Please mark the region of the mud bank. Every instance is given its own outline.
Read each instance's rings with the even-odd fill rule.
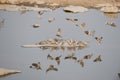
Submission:
[[[20,5],[36,6],[35,5],[41,6],[45,6],[50,4],[55,3],[59,4],[61,6],[73,5],[77,6],[92,7],[96,6],[96,4],[100,4],[109,3],[119,6],[120,6],[120,1],[116,0],[98,0],[100,1],[96,0],[0,0],[0,4],[12,4],[17,5],[15,4]]]

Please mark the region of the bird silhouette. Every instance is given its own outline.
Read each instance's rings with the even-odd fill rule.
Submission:
[[[55,65],[50,65],[46,71],[46,72],[51,71],[58,71],[58,69],[53,66]]]
[[[54,59],[49,53],[47,56],[47,59],[52,60]]]
[[[95,40],[100,44],[102,41],[103,37],[95,37]]]
[[[73,53],[69,55],[64,58],[65,59],[70,59],[77,60],[77,56],[76,58],[74,53]]]
[[[84,58],[85,59],[92,59],[90,58],[94,55],[92,54],[87,54],[89,55],[85,55]]]
[[[100,54],[99,56],[94,59],[94,62],[101,62],[102,61],[101,56]]]

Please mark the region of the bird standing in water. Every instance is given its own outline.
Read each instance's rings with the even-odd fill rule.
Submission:
[[[77,60],[78,63],[83,67],[84,67],[84,63],[82,59],[78,59],[80,60]]]
[[[54,59],[49,53],[47,56],[47,59],[52,60]]]
[[[60,61],[61,55],[55,58],[55,59],[58,65],[60,64]]]
[[[46,71],[46,72],[51,71],[58,71],[58,69],[53,66],[55,65],[50,65]]]
[[[69,55],[64,58],[65,59],[70,59],[77,60],[77,56],[76,58],[74,53],[73,53]]]
[[[95,37],[95,40],[100,44],[102,41],[103,37]]]
[[[94,62],[101,62],[102,61],[101,56],[100,54],[98,57],[94,59]]]
[[[59,27],[56,34],[56,36],[62,38],[61,31],[61,29]]]

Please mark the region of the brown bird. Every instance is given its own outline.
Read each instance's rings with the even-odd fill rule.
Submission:
[[[42,69],[40,65],[40,62],[37,63],[32,63],[32,66],[31,64],[30,68],[34,68],[38,70],[39,69],[43,70]]]
[[[56,36],[61,38],[62,37],[61,33],[61,29],[59,27],[56,34]]]
[[[49,53],[47,56],[47,59],[52,60],[54,59]]]
[[[70,21],[74,23],[74,22],[78,21],[78,19],[70,18],[66,18],[66,20]]]
[[[103,37],[95,37],[95,40],[100,44],[102,41]]]
[[[84,29],[86,25],[86,23],[82,22],[84,23],[79,24],[81,25],[77,24],[75,25],[78,26],[82,29]]]
[[[98,57],[94,59],[94,62],[101,62],[102,61],[101,56],[100,54]]]
[[[85,59],[92,59],[90,58],[94,55],[92,54],[87,54],[89,55],[85,55],[84,58]]]
[[[84,67],[84,63],[82,59],[80,59],[76,61],[82,66],[80,67]]]
[[[52,70],[53,71],[58,71],[58,69],[53,66],[55,65],[50,65],[46,71],[47,72]]]
[[[84,31],[86,35],[90,36],[94,36],[95,32],[96,31],[92,31],[89,30],[85,31]]]
[[[55,59],[58,65],[60,64],[60,61],[61,55],[55,58]]]
[[[77,60],[77,56],[76,58],[74,53],[73,53],[69,55],[64,58],[65,59],[72,59]]]
[[[116,27],[116,24],[113,22],[107,22],[106,25],[109,25],[113,27]]]

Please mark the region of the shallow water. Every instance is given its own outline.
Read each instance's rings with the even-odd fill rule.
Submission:
[[[52,12],[45,12],[39,19],[37,16],[37,12],[28,12],[24,14],[21,15],[20,12],[14,12],[0,11],[0,18],[6,19],[5,20],[4,24],[0,29],[0,67],[5,68],[13,69],[17,69],[22,71],[22,73],[0,78],[0,80],[34,80],[32,79],[39,80],[74,80],[106,80],[119,80],[117,73],[120,73],[120,62],[119,64],[120,56],[120,46],[119,48],[120,38],[119,34],[120,26],[120,14],[118,14],[118,18],[107,18],[103,13],[99,11],[94,9],[90,9],[88,12],[82,13],[73,14],[71,13],[66,13],[62,11],[62,7]],[[61,28],[63,37],[65,39],[69,39],[84,40],[89,42],[88,47],[84,49],[77,51],[64,51],[60,50],[56,51],[52,51],[48,50],[44,51],[38,48],[22,48],[21,46],[25,44],[34,44],[37,42],[51,38],[56,38],[55,34],[58,28]],[[95,35],[93,36],[101,36],[103,37],[103,41],[100,45],[95,41],[94,37],[87,36],[81,29],[71,22],[65,20],[65,18],[77,18],[78,22],[76,23],[81,23],[85,22],[86,24],[85,30],[95,30]],[[64,57],[71,53],[75,53],[78,58],[82,58],[85,54],[89,54],[93,53],[93,55],[92,59],[88,60],[84,60],[85,62],[85,67],[83,68],[73,60],[64,60]],[[53,61],[47,60],[47,55],[50,54],[54,56],[57,56],[62,55],[61,60],[61,64],[58,66],[55,61]],[[39,62],[40,60],[41,64],[42,70],[40,70],[30,69],[29,67],[32,63],[33,62]],[[57,73],[56,71],[51,71],[47,73],[45,71],[50,64],[54,64],[58,69]],[[107,25],[105,25],[106,21],[110,21],[115,22],[117,26],[116,27],[112,27]],[[102,61],[103,62],[94,63],[93,60],[99,55],[101,55]],[[56,19],[54,22],[50,23],[49,24],[48,19],[53,17]],[[39,28],[33,28],[32,25],[34,24],[37,23],[41,25]]]

